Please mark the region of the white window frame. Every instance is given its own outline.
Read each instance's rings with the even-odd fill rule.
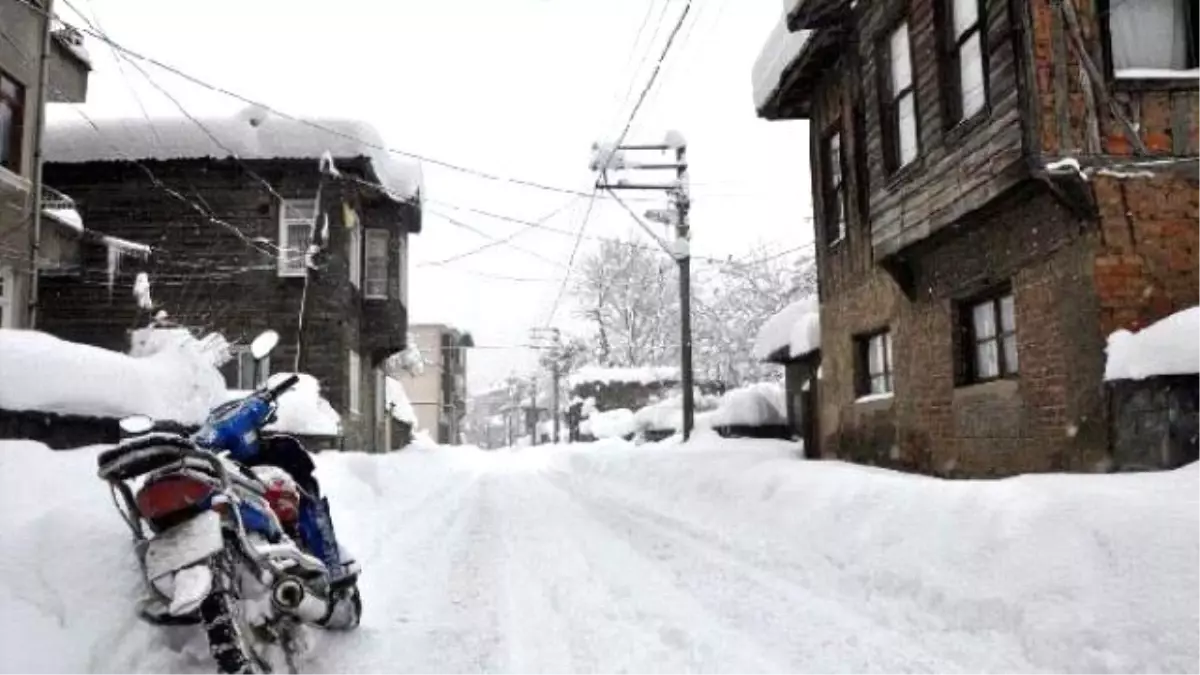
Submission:
[[[15,328],[14,302],[15,296],[15,277],[12,266],[0,265],[0,328]]]
[[[1114,74],[1117,78],[1148,79],[1163,77],[1196,78],[1196,45],[1192,43],[1194,36],[1187,31],[1187,23],[1197,21],[1189,6],[1189,0],[1109,0],[1106,15],[1108,43]]]
[[[863,370],[859,383],[859,396],[874,396],[893,393],[895,385],[894,379],[895,375],[892,342],[892,335],[889,328],[858,339],[861,352],[861,366]]]
[[[390,231],[380,228],[367,228],[365,234],[365,254],[363,287],[365,299],[379,299],[386,300],[389,296],[389,261]]]
[[[987,105],[987,76],[984,41],[984,30],[986,26],[986,16],[979,0],[948,0],[951,49],[957,72],[947,76],[957,78],[956,122],[967,120],[984,111]],[[978,79],[978,86],[968,90],[968,84],[971,79]]]
[[[362,235],[362,227],[356,224],[350,231],[347,244],[348,248],[347,252],[349,273],[349,279],[352,285],[356,288],[361,289],[362,271],[362,252],[363,248]]]
[[[240,390],[251,390],[255,389],[269,378],[271,372],[270,367],[270,355],[265,356],[262,362],[261,370],[257,383],[254,377],[254,365],[255,361],[248,346],[240,345],[231,350],[234,357],[234,388]]]
[[[279,205],[279,225],[277,263],[278,277],[304,277],[307,273],[307,250],[311,243],[319,206],[315,198],[305,198],[303,199],[282,199]],[[298,246],[289,235],[289,228],[307,226],[309,230],[309,241]],[[289,216],[289,205],[294,205],[293,210],[302,211],[311,208],[312,215],[311,219]]]
[[[349,350],[348,363],[348,387],[349,391],[347,399],[347,403],[349,412],[355,414],[360,414],[361,410],[361,377],[362,373],[360,356],[356,350]]]
[[[912,37],[909,21],[903,20],[888,35],[886,46],[888,52],[887,93],[890,102],[889,113],[893,119],[886,123],[894,125],[894,139],[895,165],[892,169],[897,171],[909,165],[920,156],[920,133],[915,84],[916,78],[913,69],[911,43]],[[905,109],[911,111],[906,117]],[[906,138],[910,141],[906,146]]]

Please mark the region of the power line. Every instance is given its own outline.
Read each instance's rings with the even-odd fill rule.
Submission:
[[[691,8],[692,0],[686,0],[686,3],[670,35],[645,87],[642,91],[635,105],[630,114],[622,132],[613,146],[618,149],[623,143],[639,111],[658,76],[664,60],[669,52],[679,31]]]
[[[430,210],[429,213],[441,218],[454,225],[471,232],[492,242],[498,244],[504,244],[515,250],[536,258],[556,267],[566,267],[561,263],[535,251],[519,246],[510,242],[506,242],[487,233],[474,226],[459,220],[444,213],[437,211]]]
[[[590,219],[595,203],[595,198],[599,191],[598,187],[593,189],[592,198],[589,200],[587,210],[581,223],[567,265],[567,271],[563,278],[559,289],[546,322],[548,328],[553,322],[554,317],[568,285],[577,253],[586,228]]]
[[[441,266],[471,256],[500,245],[508,245],[515,238],[533,229],[556,216],[573,204],[579,198],[571,197],[566,203],[536,221],[526,223],[524,227],[503,238],[492,241],[462,253],[439,260],[422,263],[418,266]]]
[[[367,141],[346,132],[331,128],[314,121],[293,115],[233,91],[208,82],[161,61],[128,48],[95,29],[76,27],[80,31],[127,55],[155,66],[194,84],[264,110],[269,113],[328,134],[352,141],[365,147],[414,159],[421,162],[489,180],[504,182],[547,191],[589,197],[589,193],[579,190],[550,185],[530,180],[501,175],[405,150]],[[48,12],[29,0],[17,0],[44,16],[51,16]]]

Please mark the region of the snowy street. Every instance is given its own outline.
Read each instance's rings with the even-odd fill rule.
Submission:
[[[426,448],[380,457],[353,453],[320,455],[318,469],[332,500],[339,533],[363,560],[364,621],[358,632],[336,635],[315,633],[301,669],[310,672],[658,671],[663,672],[1196,671],[1198,655],[1198,471],[1195,465],[1169,473],[1119,476],[1035,476],[999,482],[946,482],[836,463],[796,461],[788,443],[702,439],[688,447],[599,444],[490,453],[467,448]],[[7,544],[0,566],[4,671],[212,671],[198,629],[144,626],[132,614],[141,584],[126,533],[94,472],[94,450],[52,454],[36,444],[15,442],[0,453],[0,536]],[[47,485],[63,485],[52,499],[43,494]]]

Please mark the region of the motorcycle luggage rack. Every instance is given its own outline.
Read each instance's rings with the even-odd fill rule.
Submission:
[[[170,434],[150,434],[125,441],[116,447],[101,453],[98,457],[98,473],[100,478],[110,481],[124,481],[146,474],[180,460],[193,447],[186,439]]]

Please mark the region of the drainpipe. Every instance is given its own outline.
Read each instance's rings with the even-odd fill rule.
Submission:
[[[28,328],[35,329],[38,313],[38,281],[39,277],[38,262],[39,258],[42,220],[43,162],[43,145],[49,77],[49,62],[52,33],[53,1],[47,0],[44,9],[43,33],[39,55],[38,93],[35,111],[35,130],[33,146],[33,206],[30,251],[30,278],[27,297],[28,317]]]

